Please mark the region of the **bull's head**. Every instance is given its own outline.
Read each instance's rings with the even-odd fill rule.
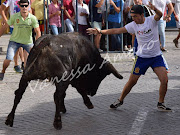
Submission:
[[[81,90],[85,90],[86,91],[88,95],[93,96],[95,95],[100,84],[103,79],[108,75],[112,73],[114,76],[120,79],[124,79],[123,78],[114,67],[111,63],[108,62],[106,63],[101,67],[98,66],[93,69],[92,71],[88,72],[77,79],[72,81],[72,86],[76,88]]]

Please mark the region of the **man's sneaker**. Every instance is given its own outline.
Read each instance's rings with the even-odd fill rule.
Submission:
[[[4,77],[4,73],[0,73],[0,81],[2,81]]]
[[[133,53],[133,48],[132,48],[128,50],[128,52]]]
[[[22,71],[19,65],[15,66],[14,65],[14,70],[18,73],[22,73]]]
[[[180,47],[178,45],[178,40],[175,38],[173,41],[175,45],[176,48]]]
[[[164,52],[168,52],[167,49],[163,48],[161,48],[161,51]]]
[[[111,103],[110,108],[115,109],[123,104],[123,101],[120,101],[119,99],[117,100],[112,104]]]
[[[157,105],[158,109],[158,110],[163,111],[173,111],[171,109],[166,107],[164,104],[165,103],[159,103],[159,101]]]

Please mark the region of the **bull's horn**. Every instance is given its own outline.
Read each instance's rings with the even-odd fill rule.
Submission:
[[[121,76],[111,63],[107,62],[106,65],[107,65],[107,69],[115,76],[120,79],[123,79],[123,76]]]

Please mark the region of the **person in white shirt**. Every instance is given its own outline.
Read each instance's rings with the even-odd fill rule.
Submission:
[[[101,30],[90,28],[86,31],[90,34],[117,34],[129,32],[127,33],[133,33],[136,35],[138,43],[138,49],[135,63],[134,64],[130,77],[128,81],[124,87],[122,93],[120,97],[117,101],[110,105],[111,106],[109,107],[114,109],[122,105],[124,99],[131,90],[133,87],[137,82],[140,76],[145,74],[148,68],[151,67],[157,76],[160,81],[159,96],[159,100],[157,106],[159,110],[166,111],[171,111],[171,109],[166,107],[164,104],[164,100],[167,90],[168,79],[164,61],[161,54],[159,38],[158,31],[158,22],[162,16],[162,12],[157,9],[153,4],[149,2],[149,5],[148,5],[150,9],[155,11],[155,15],[147,17],[144,17],[144,11],[143,6],[139,5],[134,5],[131,9],[130,13],[131,13],[132,18],[134,21],[128,24],[121,28],[117,28],[104,30]]]
[[[179,30],[179,34],[177,36],[173,41],[176,47],[178,48],[179,46],[178,45],[178,41],[180,37],[180,0],[172,0],[172,3],[174,8],[174,12],[173,13],[176,21],[176,25]]]
[[[80,33],[85,36],[89,38],[89,36],[86,32],[87,27],[88,29],[88,24],[87,20],[89,13],[89,9],[87,4],[83,3],[83,0],[78,0],[77,4],[78,2],[77,8],[78,6],[78,11],[77,16],[78,14],[78,27],[79,33]],[[73,3],[72,4],[76,15],[76,0],[73,0]]]
[[[166,16],[162,16],[160,20],[158,22],[158,29],[160,37],[161,46],[161,50],[164,51],[168,51],[165,48],[165,33],[166,21],[169,22],[171,18],[171,15],[173,11],[173,7],[171,1],[169,0],[130,0],[129,6],[132,7],[133,3],[138,3],[142,2],[143,5],[147,5],[149,1],[150,1],[154,6],[155,4],[158,9],[159,10],[164,14],[166,6],[168,7],[168,14]]]
[[[160,20],[158,22],[158,29],[160,37],[161,46],[161,50],[163,51],[167,51],[165,48],[165,34],[166,20],[168,23],[171,19],[171,15],[174,9],[173,8],[172,4],[170,0],[152,0],[152,2],[164,15],[164,13],[166,9],[166,5],[168,8],[168,14],[166,16],[162,16]]]

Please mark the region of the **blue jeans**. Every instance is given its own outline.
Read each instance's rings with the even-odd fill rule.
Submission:
[[[121,34],[112,34],[111,37],[111,50],[122,50],[121,42],[122,36],[121,38]],[[120,28],[121,27],[121,23],[113,22],[108,22],[108,25],[109,29],[114,28]]]
[[[54,25],[50,25],[50,27],[53,33],[53,35],[57,35],[62,33],[62,28],[60,27],[58,27]]]
[[[70,32],[74,32],[73,23],[69,20],[71,19],[67,19],[66,18],[65,23],[67,27],[67,30],[65,31]]]
[[[31,48],[33,47],[33,44],[28,44],[28,45],[17,43],[13,41],[9,41],[8,47],[7,50],[6,59],[11,60],[13,60],[15,54],[17,50],[21,47],[27,51],[29,53]]]
[[[165,45],[165,32],[166,22],[163,20],[159,20],[158,23],[158,29],[160,37],[161,47],[163,47],[164,49]]]

